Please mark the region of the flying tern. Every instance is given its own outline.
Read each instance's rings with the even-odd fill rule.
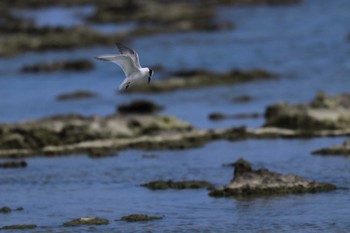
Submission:
[[[152,78],[153,70],[147,67],[140,67],[139,57],[137,53],[132,49],[120,43],[115,43],[120,53],[119,55],[101,55],[94,58],[105,61],[109,61],[119,65],[125,74],[126,77],[123,82],[119,87],[119,90],[127,90],[132,84],[138,80],[147,79],[148,85]]]

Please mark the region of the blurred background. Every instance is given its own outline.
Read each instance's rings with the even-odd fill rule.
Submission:
[[[26,121],[59,114],[76,114],[106,116],[115,113],[117,106],[139,99],[149,100],[164,107],[160,114],[175,116],[200,129],[223,128],[243,125],[256,129],[264,124],[263,116],[267,106],[282,101],[293,103],[307,103],[320,91],[333,95],[349,92],[350,80],[350,0],[240,0],[222,1],[200,0],[193,1],[85,0],[1,0],[0,8],[0,120],[2,124]],[[266,166],[277,172],[292,173],[342,186],[349,186],[347,179],[350,165],[348,159],[336,157],[316,157],[310,155],[310,151],[343,142],[345,137],[302,140],[250,140],[232,143],[221,141],[211,143],[201,148],[178,151],[154,151],[156,158],[145,160],[143,151],[129,150],[112,157],[96,160],[82,156],[29,159],[26,170],[0,170],[0,205],[22,206],[24,211],[4,216],[1,224],[33,223],[48,227],[51,232],[61,232],[60,224],[70,218],[94,215],[115,219],[126,213],[143,212],[165,216],[164,220],[140,225],[129,225],[114,222],[98,232],[117,230],[124,232],[141,231],[191,231],[226,232],[235,229],[239,232],[271,231],[276,232],[333,232],[346,232],[350,226],[343,207],[349,202],[348,194],[340,191],[328,194],[267,198],[249,201],[213,199],[208,197],[205,190],[161,193],[144,190],[139,184],[156,179],[205,179],[222,186],[232,178],[232,169],[220,167],[222,163],[231,162],[241,157],[247,158],[256,166]],[[125,77],[122,70],[114,64],[95,60],[96,55],[117,53],[115,41],[122,42],[138,52],[141,65],[155,69],[152,83],[171,79],[176,72],[197,71],[213,72],[213,76],[238,71],[265,70],[279,76],[273,79],[253,81],[235,85],[217,85],[155,93],[121,93],[116,90]],[[216,122],[209,117],[213,112],[235,116],[241,114],[254,117],[236,117]],[[62,96],[73,94],[72,100],[62,101]],[[73,99],[76,91],[84,93],[82,98]],[[75,232],[94,232],[87,228],[80,228]]]

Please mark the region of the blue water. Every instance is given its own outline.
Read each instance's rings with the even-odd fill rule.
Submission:
[[[0,122],[16,122],[59,113],[72,113],[107,115],[113,113],[117,105],[141,98],[150,99],[166,107],[162,113],[176,116],[200,128],[220,128],[243,125],[258,127],[263,124],[263,119],[249,119],[212,122],[206,117],[210,112],[237,113],[263,113],[266,106],[279,101],[286,101],[294,103],[309,101],[319,91],[336,94],[348,91],[350,84],[350,43],[346,38],[350,31],[350,0],[305,0],[303,4],[285,7],[264,7],[220,8],[217,12],[217,20],[231,20],[237,25],[233,31],[192,33],[135,38],[129,45],[139,52],[142,66],[162,65],[166,71],[200,68],[204,68],[220,72],[237,69],[263,68],[280,74],[280,79],[232,86],[213,87],[195,90],[182,90],[159,94],[115,94],[123,76],[121,70],[112,64],[93,60],[93,56],[116,51],[113,45],[99,46],[87,49],[26,54],[14,57],[0,59]],[[153,192],[137,185],[157,179],[205,179],[217,185],[225,185],[232,177],[232,168],[222,167],[223,163],[231,162],[241,157],[251,161],[254,167],[265,167],[277,172],[297,174],[310,179],[332,183],[344,187],[350,187],[350,160],[345,157],[326,157],[312,156],[311,151],[343,142],[343,137],[306,140],[252,140],[237,142],[220,141],[211,143],[202,148],[177,151],[153,151],[157,158],[147,159],[141,156],[147,153],[140,151],[124,151],[115,156],[102,159],[92,159],[85,156],[28,159],[28,168],[18,170],[0,170],[0,206],[23,207],[24,211],[1,216],[1,225],[21,223],[35,223],[40,227],[32,232],[147,232],[348,232],[350,225],[348,220],[349,190],[342,190],[328,193],[280,196],[248,200],[232,199],[215,199],[208,196],[208,190],[163,191]],[[63,72],[48,74],[21,74],[19,70],[23,65],[62,59],[91,58],[95,65],[95,70],[83,73]],[[75,12],[79,9],[52,8],[28,13],[38,24],[46,22],[39,18],[46,14],[47,24],[74,25],[82,23]],[[91,215],[108,218],[112,222],[107,226],[62,229],[61,224],[74,218]],[[96,92],[99,98],[76,101],[57,102],[55,95],[81,89]],[[146,223],[125,223],[114,220],[131,213],[141,213],[164,216],[163,220]],[[233,98],[248,94],[254,99],[247,103],[233,103]],[[65,15],[66,22],[58,22],[55,15],[51,18],[47,11]],[[157,72],[154,79],[166,78],[166,73]],[[117,24],[116,31],[125,26]],[[92,9],[82,8],[85,13]],[[114,28],[107,25],[108,32]]]

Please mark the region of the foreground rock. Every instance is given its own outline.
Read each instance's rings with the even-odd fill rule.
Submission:
[[[97,94],[93,92],[89,91],[81,90],[76,91],[67,93],[65,93],[61,94],[56,97],[56,100],[60,101],[75,100],[91,98],[93,98],[97,97]]]
[[[84,217],[80,218],[74,219],[70,221],[63,224],[63,226],[68,227],[78,226],[85,225],[105,225],[109,224],[109,220],[101,218],[95,217]]]
[[[338,188],[332,184],[324,183],[320,183],[313,181],[308,181],[301,177],[293,175],[284,175],[272,172],[264,168],[256,170],[253,170],[251,166],[246,160],[240,159],[234,165],[235,168],[233,180],[228,185],[212,190],[208,195],[215,197],[243,197],[267,195],[282,194],[289,194],[310,193],[330,191]]]
[[[172,91],[180,89],[189,89],[221,85],[229,85],[260,80],[268,80],[272,79],[277,78],[276,74],[263,70],[259,70],[239,71],[235,70],[230,72],[224,73],[215,73],[210,71],[202,70],[190,70],[192,71],[179,72],[171,74],[171,78],[161,80],[152,82],[151,85],[136,85],[129,89],[128,92],[142,92],[146,93],[148,92],[155,93],[159,92]]]
[[[46,63],[37,64],[31,65],[27,65],[21,68],[21,72],[26,73],[38,73],[43,72],[48,73],[46,72],[65,71],[88,71],[93,69],[94,67],[93,63],[89,60],[83,59],[79,59],[81,60],[63,61],[58,61]]]
[[[323,93],[319,93],[309,104],[296,104],[294,105],[286,103],[280,103],[268,107],[265,114],[266,119],[265,126],[271,127],[287,128],[302,131],[309,133],[313,131],[332,130],[350,130],[350,94],[344,94],[336,96],[329,96]]]
[[[0,228],[2,230],[22,230],[33,229],[37,227],[37,225],[33,224],[20,224],[16,225],[10,225],[4,226]]]
[[[340,144],[341,145],[336,145],[329,147],[320,149],[320,150],[313,151],[312,154],[319,155],[335,155],[350,156],[350,142],[349,140],[345,140],[344,143]]]
[[[191,189],[210,188],[214,186],[210,183],[206,181],[199,180],[183,181],[177,181],[177,182],[170,180],[166,181],[162,181],[161,180],[157,181],[154,181],[149,183],[143,184],[141,186],[154,190],[174,189]]]
[[[152,216],[141,214],[130,214],[132,215],[124,216],[120,219],[121,221],[132,222],[140,222],[158,220],[163,219],[163,217],[157,216]]]

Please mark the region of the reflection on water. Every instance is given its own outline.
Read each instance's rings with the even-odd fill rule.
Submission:
[[[236,69],[263,68],[280,74],[280,79],[234,86],[215,87],[196,90],[179,91],[147,96],[141,94],[123,95],[114,93],[124,75],[119,68],[110,64],[95,61],[96,70],[85,73],[22,74],[18,72],[23,65],[52,60],[64,60],[70,58],[93,58],[96,54],[111,53],[116,50],[115,46],[40,53],[31,53],[0,60],[0,121],[9,122],[30,119],[59,113],[106,114],[114,113],[116,105],[140,98],[150,99],[166,107],[163,113],[170,114],[191,122],[197,127],[212,128],[245,125],[256,128],[263,123],[263,119],[231,120],[219,122],[210,122],[206,116],[212,112],[222,112],[230,114],[259,112],[263,113],[266,106],[277,101],[304,102],[310,100],[319,89],[334,94],[348,91],[350,84],[350,43],[345,39],[349,32],[350,4],[349,0],[305,0],[303,4],[287,7],[223,8],[218,11],[218,20],[232,20],[237,26],[236,30],[216,33],[192,33],[146,37],[133,40],[132,47],[139,51],[142,66],[160,65],[170,71],[199,68],[205,68],[221,72]],[[207,196],[207,190],[165,191],[151,192],[138,185],[156,179],[204,179],[221,186],[232,178],[232,169],[220,165],[243,157],[258,167],[265,167],[277,172],[298,174],[307,178],[349,187],[350,160],[342,157],[338,158],[311,156],[310,152],[326,145],[341,143],[344,138],[323,138],[311,140],[270,140],[235,142],[216,142],[199,149],[155,152],[159,156],[151,159],[143,158],[141,151],[125,151],[116,156],[102,159],[91,159],[84,156],[29,159],[27,169],[15,170],[0,170],[0,203],[15,208],[23,205],[24,211],[1,216],[2,222],[7,224],[32,223],[49,227],[51,232],[62,232],[61,223],[76,217],[95,215],[113,220],[130,213],[142,213],[165,216],[164,220],[141,224],[133,224],[111,221],[110,225],[98,227],[98,232],[174,231],[251,232],[346,232],[350,227],[345,206],[349,201],[347,190],[318,194],[280,196],[255,199],[215,199]],[[52,8],[25,13],[24,17],[33,17],[39,25],[60,25],[67,26],[82,23],[77,15],[90,13],[92,8]],[[99,94],[98,98],[79,101],[56,102],[55,95],[78,89],[90,90]],[[253,96],[253,100],[245,104],[232,102],[234,98],[243,95]],[[95,232],[96,228],[75,228],[69,232]],[[133,25],[120,25],[121,31]],[[163,75],[158,73],[154,78],[159,80]],[[110,30],[109,25],[100,27]],[[39,227],[38,231],[47,231]]]

